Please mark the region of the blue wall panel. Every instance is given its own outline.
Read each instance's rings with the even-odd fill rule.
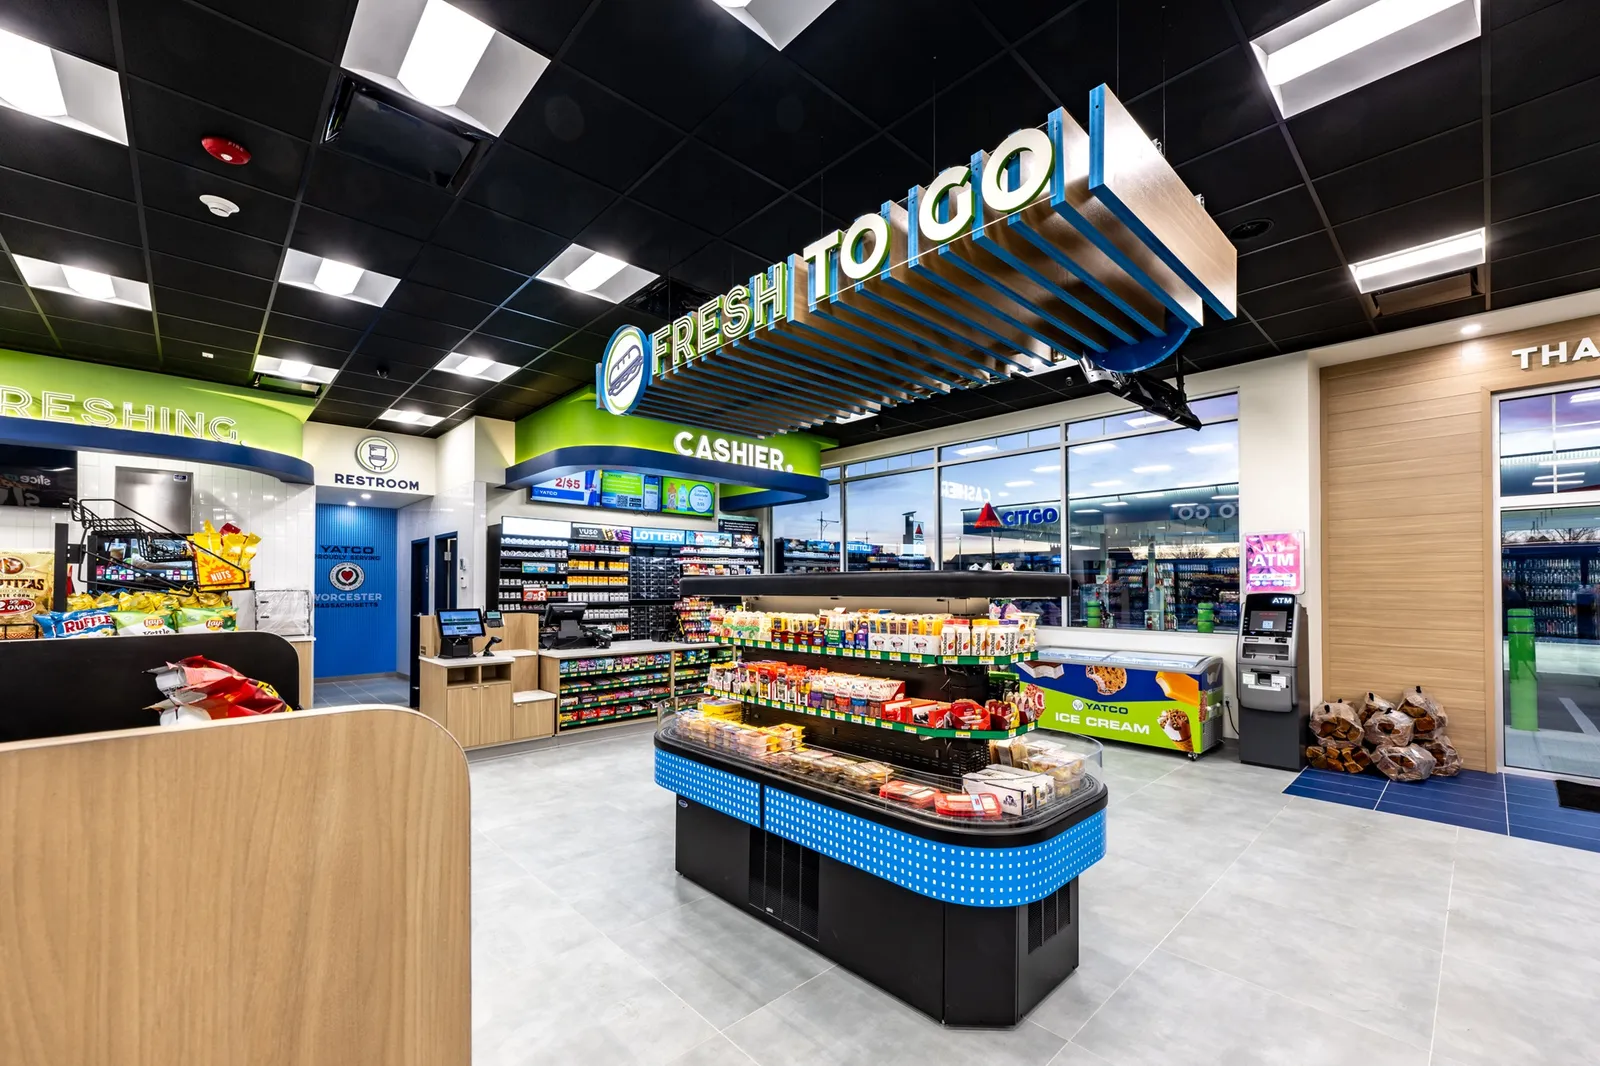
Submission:
[[[317,508],[315,596],[315,675],[319,678],[394,672],[396,668],[396,512],[390,509],[318,504]]]

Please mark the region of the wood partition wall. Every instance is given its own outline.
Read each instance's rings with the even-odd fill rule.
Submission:
[[[1373,690],[1390,698],[1416,683],[1432,689],[1447,709],[1449,734],[1469,768],[1493,770],[1498,767],[1497,694],[1498,622],[1494,615],[1498,531],[1494,526],[1493,394],[1600,378],[1600,358],[1544,364],[1538,352],[1524,371],[1515,349],[1565,345],[1569,360],[1584,337],[1600,338],[1600,319],[1587,319],[1322,368],[1322,424],[1324,673],[1322,691],[1330,699]]]
[[[468,1066],[470,1057],[470,831],[467,770],[461,750],[431,719],[397,710],[329,710],[224,722],[187,729],[146,729],[0,744],[0,1062],[13,1066],[353,1066]]]

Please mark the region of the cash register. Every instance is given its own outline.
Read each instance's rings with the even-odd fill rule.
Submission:
[[[473,655],[472,640],[486,636],[484,620],[481,611],[474,609],[439,610],[438,615],[438,625],[441,640],[439,658],[467,658]]]
[[[540,632],[539,645],[542,649],[552,650],[594,647],[602,649],[609,648],[612,640],[613,630],[610,625],[587,625],[583,623],[587,605],[580,602],[550,603],[546,608]]]
[[[1296,771],[1304,767],[1309,725],[1309,659],[1306,609],[1292,593],[1248,593],[1242,608],[1236,660],[1237,689],[1239,702],[1239,753],[1241,762]]]

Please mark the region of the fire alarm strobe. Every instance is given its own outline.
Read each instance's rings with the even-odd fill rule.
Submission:
[[[222,137],[208,136],[201,139],[202,146],[208,154],[222,162],[232,165],[243,165],[249,162],[251,155],[248,150],[236,142]]]

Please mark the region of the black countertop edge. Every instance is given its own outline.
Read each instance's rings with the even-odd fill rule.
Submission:
[[[1041,843],[1062,833],[1106,808],[1109,795],[1104,784],[1096,780],[1098,792],[1091,800],[1059,801],[1055,812],[1027,825],[1013,825],[977,820],[969,825],[935,826],[914,816],[901,816],[893,810],[843,793],[819,788],[786,776],[761,770],[739,760],[723,757],[720,753],[665,736],[658,730],[653,741],[657,748],[799,796],[921,838],[963,847],[1016,848]]]
[[[1067,574],[1019,571],[910,571],[900,572],[808,573],[683,577],[680,586],[683,595],[720,596],[744,596],[767,595],[823,597],[940,597],[1004,599],[1053,598],[1072,594],[1072,578]]]

